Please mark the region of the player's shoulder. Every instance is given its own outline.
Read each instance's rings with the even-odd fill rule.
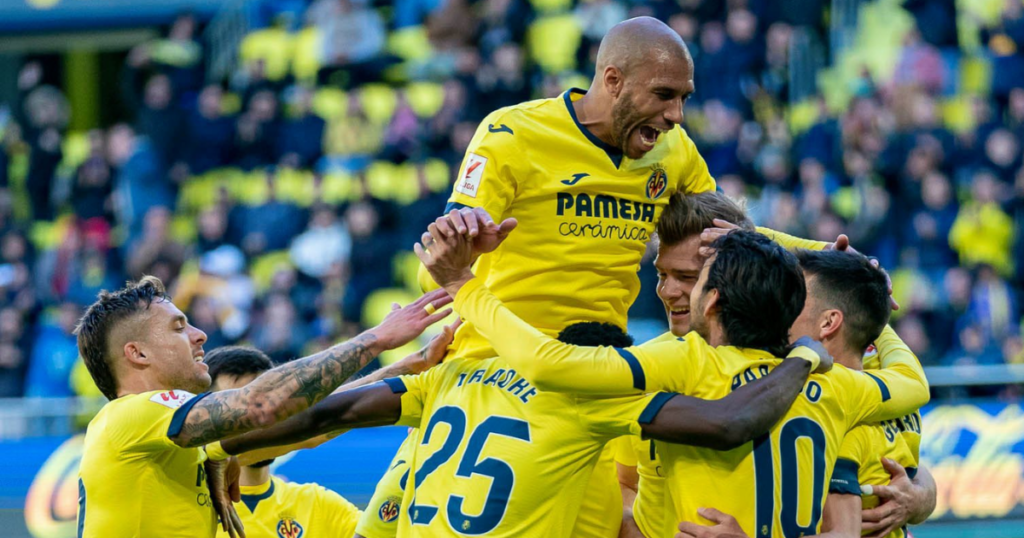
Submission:
[[[178,389],[171,390],[158,390],[122,396],[108,403],[104,409],[110,419],[145,420],[149,418],[173,413],[197,396],[193,393]]]
[[[561,97],[531,100],[497,109],[486,116],[480,126],[481,132],[485,127],[490,134],[507,134],[513,137],[522,133],[516,130],[517,127],[528,128],[531,123],[546,121],[561,111],[560,107],[564,107]]]

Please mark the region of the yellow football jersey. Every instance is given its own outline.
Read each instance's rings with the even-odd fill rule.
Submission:
[[[241,502],[235,503],[235,508],[242,522],[247,538],[287,538],[352,537],[361,513],[357,508],[340,495],[317,484],[301,484],[288,482],[273,476],[267,483],[257,486],[241,486]],[[217,538],[226,538],[230,536],[218,525]]]
[[[921,441],[922,418],[918,409],[914,413],[895,419],[895,425],[900,435],[906,444],[915,461],[919,459],[919,452]],[[870,372],[881,369],[881,358],[877,348],[873,346],[870,353],[865,355],[863,365],[864,369]]]
[[[497,222],[514,216],[520,225],[496,251],[480,258],[475,271],[515,313],[552,335],[575,321],[602,321],[626,327],[627,311],[641,289],[637,273],[646,245],[665,206],[674,192],[701,192],[715,189],[715,183],[694,144],[680,126],[660,136],[655,148],[636,161],[600,141],[578,122],[572,104],[586,92],[573,89],[556,98],[532,101],[497,110],[483,120],[469,146],[454,187],[448,207],[482,207]],[[455,356],[483,358],[494,354],[469,322],[460,329],[453,347]],[[421,267],[421,284],[428,288],[433,282]]]
[[[206,394],[196,396],[180,389],[127,395],[107,403],[88,425],[79,475],[79,491],[78,536],[87,538],[128,537],[148,538],[153,536],[190,538],[215,536],[216,515],[209,495],[204,467],[206,455],[201,448],[181,448],[169,438],[179,433],[189,409]]]
[[[398,536],[425,537],[448,537],[474,535],[497,537],[544,536],[554,538],[569,537],[592,471],[606,443],[621,435],[640,434],[640,422],[654,416],[671,395],[665,394],[604,399],[587,399],[563,394],[540,392],[500,359],[469,360],[456,358],[417,376],[406,376],[385,380],[395,393],[402,393],[402,415],[397,424],[417,427],[417,445],[403,500]]]
[[[665,479],[665,471],[661,463],[654,440],[644,440],[638,436],[624,436],[614,441],[617,462],[625,466],[637,467],[638,478],[637,493],[632,507],[634,520],[644,536],[656,536],[656,530],[662,526]]]

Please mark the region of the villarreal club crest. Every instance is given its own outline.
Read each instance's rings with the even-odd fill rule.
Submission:
[[[302,538],[304,531],[303,527],[296,521],[292,518],[286,517],[280,520],[277,526],[277,534],[279,538]]]
[[[660,166],[655,166],[649,178],[646,187],[646,195],[648,199],[653,200],[657,199],[660,195],[664,193],[667,187],[667,172]]]

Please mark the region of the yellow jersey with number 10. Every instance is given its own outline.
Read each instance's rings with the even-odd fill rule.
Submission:
[[[497,222],[513,216],[520,225],[497,250],[480,258],[475,273],[513,312],[548,334],[555,334],[574,322],[587,321],[609,322],[625,328],[628,310],[641,288],[637,273],[646,244],[653,234],[657,220],[674,192],[701,192],[715,189],[715,183],[695,146],[680,126],[660,136],[654,149],[636,161],[600,141],[578,122],[572,103],[586,92],[573,89],[556,98],[532,101],[497,110],[483,120],[469,146],[446,211],[454,207],[481,207]],[[493,357],[490,344],[468,323],[460,329],[453,347],[455,356],[470,358]],[[433,283],[421,267],[421,284],[428,288]]]

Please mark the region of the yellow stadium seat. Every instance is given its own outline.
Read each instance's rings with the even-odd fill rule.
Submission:
[[[572,6],[572,0],[530,0],[530,3],[538,13],[544,14],[561,13],[571,10]]]
[[[294,39],[292,55],[292,73],[297,80],[309,82],[315,80],[317,74],[321,67],[320,59],[321,51],[321,36],[318,29],[314,26],[309,26],[298,32]]]
[[[362,196],[362,187],[359,181],[349,174],[344,172],[329,172],[323,176],[320,191],[320,197],[321,201],[331,204],[339,204],[355,200]]]
[[[393,259],[394,279],[404,285],[406,289],[412,293],[420,293],[420,288],[417,277],[419,267],[421,263],[413,251],[399,251]]]
[[[194,242],[197,236],[197,227],[196,220],[190,215],[176,215],[173,219],[171,223],[169,232],[172,239],[184,244],[190,244]]]
[[[395,178],[398,172],[398,167],[392,163],[385,161],[375,161],[365,170],[365,184],[368,193],[375,198],[386,200],[390,200],[394,199],[394,192]]]
[[[329,87],[325,87],[317,90],[313,96],[311,105],[313,113],[328,122],[346,116],[348,105],[348,98],[345,92],[337,88]]]
[[[265,75],[268,80],[278,81],[284,78],[288,74],[292,56],[293,38],[288,32],[281,28],[272,27],[251,32],[244,37],[239,47],[239,57],[244,65],[249,66],[261,60],[263,61]]]
[[[787,118],[790,129],[793,134],[798,134],[804,132],[815,124],[819,117],[819,108],[817,100],[813,98],[790,106],[787,111]]]
[[[388,86],[383,84],[370,84],[363,86],[360,90],[360,97],[367,118],[372,122],[380,124],[385,124],[390,121],[394,113],[397,103],[397,96],[395,90]]]
[[[444,101],[444,90],[441,84],[425,82],[417,82],[406,86],[405,93],[408,102],[414,113],[421,118],[429,118],[434,116],[442,108]]]
[[[369,327],[378,325],[390,311],[393,303],[397,303],[401,305],[405,305],[417,299],[419,295],[404,288],[385,288],[376,290],[369,295],[364,302],[361,317],[362,325]]]
[[[312,173],[307,170],[279,169],[275,179],[275,188],[278,199],[292,202],[301,207],[310,207],[316,200],[316,191]]]
[[[221,106],[221,112],[225,115],[233,115],[238,113],[241,111],[242,107],[241,97],[237,93],[229,92],[225,92],[222,97]]]
[[[988,59],[982,56],[962,56],[960,60],[960,74],[959,87],[962,92],[975,95],[988,95],[991,87],[991,64]]]
[[[576,19],[570,14],[543,17],[532,23],[527,32],[527,43],[531,58],[547,73],[557,73],[575,68],[576,62],[576,53],[581,40],[581,30]]]
[[[452,172],[447,163],[440,159],[430,159],[422,165],[426,180],[428,186],[432,192],[446,192],[451,189],[452,181]]]
[[[266,172],[262,170],[253,170],[253,171],[243,175],[231,178],[227,181],[226,186],[230,197],[234,200],[245,205],[260,205],[266,202],[269,197],[269,186],[266,179]]]
[[[89,157],[90,149],[90,145],[87,133],[80,131],[68,132],[62,143],[62,147],[63,157],[60,165],[65,168],[72,173]]]
[[[37,221],[33,222],[29,230],[28,237],[37,250],[49,250],[59,247],[67,236],[69,230],[72,224],[72,217],[69,215],[63,215],[52,221]]]
[[[942,102],[941,107],[942,116],[945,127],[954,132],[960,134],[966,133],[974,129],[976,122],[972,111],[971,98],[965,95],[960,94]]]
[[[419,25],[401,28],[394,31],[389,34],[387,42],[387,50],[392,54],[406,61],[417,60],[422,60],[430,57],[433,52],[431,45],[424,27]]]
[[[266,291],[270,287],[274,274],[278,272],[281,268],[289,268],[293,267],[291,261],[289,252],[286,250],[267,253],[261,256],[252,261],[249,274],[257,291],[261,293]]]

